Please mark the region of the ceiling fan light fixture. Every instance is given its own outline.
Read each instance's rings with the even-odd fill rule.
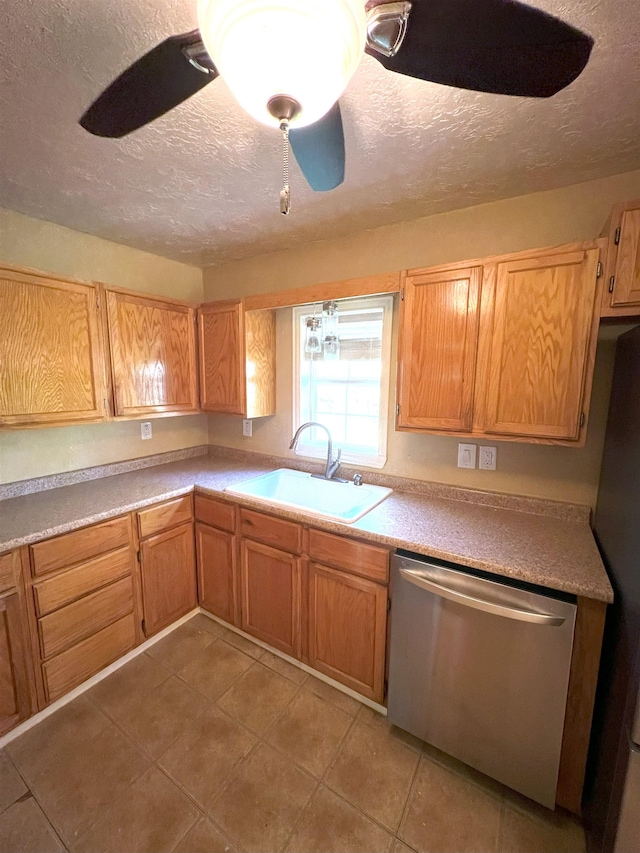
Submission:
[[[268,109],[268,102],[277,95],[287,95],[302,106],[294,126],[303,127],[318,121],[339,98],[360,62],[366,41],[367,22],[363,0],[198,0],[198,21],[204,43],[222,77],[241,106],[257,120],[269,126],[278,127],[279,121]]]

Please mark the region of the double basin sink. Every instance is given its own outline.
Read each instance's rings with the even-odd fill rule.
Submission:
[[[237,496],[253,498],[272,505],[305,512],[311,515],[349,524],[357,521],[391,494],[392,489],[366,484],[356,485],[352,482],[342,483],[338,481],[314,477],[305,472],[282,468],[260,476],[226,486],[225,491]]]

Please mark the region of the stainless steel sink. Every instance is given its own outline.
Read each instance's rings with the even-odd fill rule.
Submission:
[[[388,497],[392,493],[392,489],[366,484],[358,486],[351,482],[344,483],[313,477],[305,472],[282,468],[266,474],[227,486],[225,490],[231,494],[258,499],[268,504],[306,512],[311,515],[348,523],[355,522]]]

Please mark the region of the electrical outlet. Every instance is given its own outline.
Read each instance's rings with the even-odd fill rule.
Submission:
[[[458,467],[474,469],[476,466],[477,445],[473,444],[458,443],[458,461],[457,463]]]
[[[248,437],[252,437],[252,419],[243,419],[242,424],[242,430],[243,436]]]
[[[483,470],[496,470],[497,456],[497,448],[490,446],[480,446],[479,451],[479,468]]]
[[[152,426],[151,422],[141,422],[141,440],[148,440],[152,438]]]

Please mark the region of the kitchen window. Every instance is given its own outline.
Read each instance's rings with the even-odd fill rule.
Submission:
[[[308,421],[316,421],[329,428],[335,445],[342,450],[342,461],[373,467],[383,467],[386,461],[391,335],[393,296],[355,298],[300,306],[293,310],[294,335],[294,358],[293,429]],[[309,429],[303,433],[297,451],[301,455],[314,458],[326,458],[327,442],[324,430]]]

